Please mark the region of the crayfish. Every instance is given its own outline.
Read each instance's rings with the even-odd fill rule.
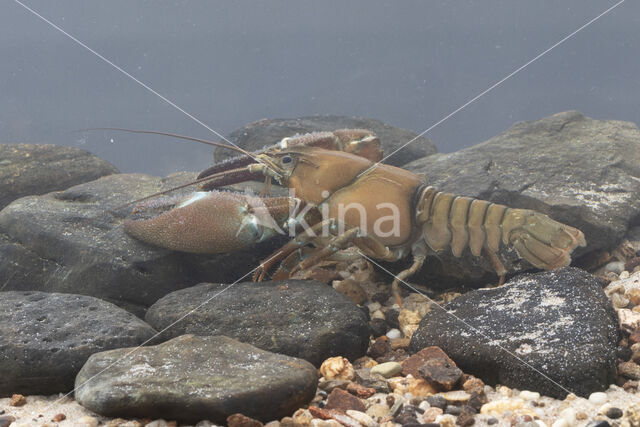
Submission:
[[[411,266],[398,274],[392,285],[394,295],[399,301],[399,283],[419,270],[428,255],[449,249],[458,258],[467,248],[475,257],[487,256],[502,281],[507,271],[497,254],[502,244],[512,247],[520,257],[539,269],[554,269],[569,265],[574,248],[587,244],[583,234],[579,229],[558,222],[534,210],[511,208],[503,205],[439,191],[426,183],[424,177],[404,169],[379,163],[382,153],[379,139],[369,130],[352,129],[308,134],[284,139],[279,143],[255,153],[218,143],[213,143],[242,152],[241,156],[213,166],[200,174],[197,181],[203,190],[181,201],[171,210],[151,219],[129,221],[125,223],[126,232],[142,241],[173,250],[200,253],[220,253],[234,251],[267,239],[289,228],[294,238],[262,262],[255,272],[254,280],[259,281],[280,262],[274,278],[284,278],[328,260],[346,256],[347,249],[354,248],[367,257],[387,261],[396,261],[411,255],[413,259]],[[265,187],[259,197],[215,190],[220,187],[250,180],[265,181]],[[289,197],[267,197],[272,181],[290,190]]]

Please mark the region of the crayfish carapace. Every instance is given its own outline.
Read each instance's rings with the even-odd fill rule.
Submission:
[[[574,248],[586,245],[583,233],[575,228],[558,222],[534,210],[511,208],[503,205],[438,191],[425,182],[424,177],[404,169],[379,163],[382,153],[378,138],[367,130],[342,130],[286,138],[280,144],[215,165],[201,174],[198,180],[208,190],[248,180],[264,180],[266,188],[274,181],[291,191],[291,197],[257,197],[217,191],[198,193],[172,210],[152,219],[126,222],[126,231],[140,240],[174,250],[203,253],[222,253],[242,248],[266,239],[288,227],[296,235],[258,267],[253,279],[259,281],[277,264],[294,266],[287,270],[279,269],[277,277],[287,277],[340,254],[346,249],[355,247],[365,256],[380,260],[396,261],[411,254],[414,262],[393,281],[393,294],[399,299],[398,283],[419,270],[428,254],[450,249],[457,258],[468,248],[473,256],[487,256],[502,280],[507,271],[497,255],[501,245],[511,246],[519,256],[540,269],[554,269],[569,265]]]

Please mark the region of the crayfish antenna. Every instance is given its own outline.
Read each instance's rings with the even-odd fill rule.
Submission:
[[[228,144],[183,135],[165,132],[146,130],[141,130],[112,127],[101,127],[99,128],[90,128],[77,130],[78,132],[102,130],[112,130],[132,133],[160,135],[197,142],[204,144],[236,151],[252,158],[257,161],[254,155],[232,143],[233,142],[227,140]]]

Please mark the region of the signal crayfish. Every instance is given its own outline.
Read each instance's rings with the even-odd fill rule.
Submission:
[[[225,253],[240,249],[289,231],[293,239],[261,263],[252,279],[259,282],[280,262],[273,279],[288,278],[297,272],[315,266],[324,261],[358,255],[353,248],[366,257],[386,261],[397,261],[410,255],[414,258],[411,266],[398,274],[392,284],[393,293],[399,302],[399,283],[419,270],[430,253],[436,254],[449,248],[454,256],[460,257],[467,248],[475,257],[487,256],[502,282],[507,272],[497,253],[502,245],[513,248],[521,258],[540,269],[554,269],[569,265],[574,248],[587,245],[581,230],[556,221],[534,210],[513,208],[486,201],[439,191],[426,183],[424,176],[396,167],[379,163],[383,156],[380,141],[372,132],[360,129],[344,129],[331,132],[321,132],[295,136],[258,152],[250,153],[234,146],[198,140],[242,152],[242,156],[217,164],[202,172],[192,184],[201,184],[202,191],[180,201],[170,210],[152,219],[128,220],[125,224],[126,233],[144,242],[178,251],[201,253]],[[259,197],[217,190],[224,186],[245,181],[264,181],[265,185]],[[289,190],[289,197],[268,197],[273,181]]]

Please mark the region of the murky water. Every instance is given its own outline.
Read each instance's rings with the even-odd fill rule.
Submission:
[[[369,1],[292,2],[96,1],[66,0],[55,2],[26,0],[22,3],[222,135],[256,119],[322,114],[370,116],[420,133],[614,5],[616,1],[586,0],[515,2],[506,0],[405,2]],[[81,146],[116,164],[121,170],[165,174],[179,170],[200,170],[212,159],[208,149],[195,144],[177,143],[164,138],[97,132],[74,132],[81,128],[113,126],[172,131],[214,139],[220,139],[197,122],[57,30],[14,1],[6,0],[0,7],[0,141],[49,143]],[[487,139],[520,120],[533,120],[564,110],[577,109],[592,117],[640,122],[640,2],[626,1],[427,133],[441,151],[453,151]]]

